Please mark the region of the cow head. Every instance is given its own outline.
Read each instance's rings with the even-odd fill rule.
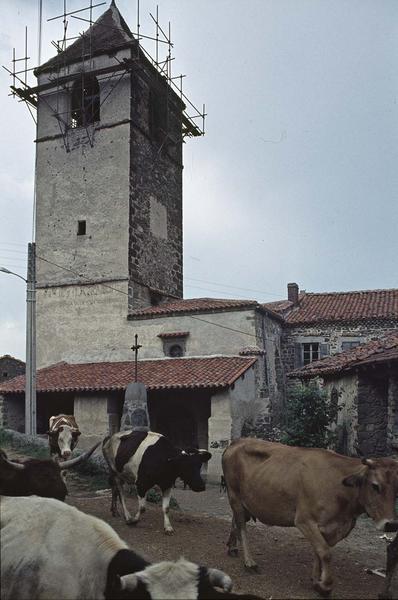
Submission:
[[[205,484],[201,476],[201,470],[203,463],[207,462],[211,458],[211,454],[205,450],[191,449],[181,450],[178,455],[169,459],[169,460],[174,466],[176,477],[180,477],[193,491],[199,492],[205,490]]]
[[[232,582],[229,576],[219,570],[201,567],[182,558],[175,562],[167,561],[151,565],[141,571],[119,577],[119,593],[118,598],[132,599],[137,598],[162,599],[185,599],[189,600],[219,597],[223,598],[223,592],[231,592]],[[222,592],[216,592],[215,587],[221,588]]]
[[[56,429],[48,431],[51,446],[55,447],[57,452],[62,459],[65,460],[69,459],[71,455],[73,450],[77,444],[78,438],[82,433],[77,429],[68,425],[63,425]]]
[[[76,466],[88,458],[98,446],[99,442],[85,453],[73,459],[58,464],[52,460],[32,459],[19,460],[15,461],[8,459],[4,451],[0,451],[0,494],[11,496],[25,496],[34,495],[53,498],[63,501],[68,493],[61,471]]]
[[[355,472],[344,479],[343,484],[349,487],[359,487],[359,499],[360,503],[366,512],[375,522],[378,529],[386,531],[398,531],[398,522],[395,510],[395,503],[398,492],[398,462],[392,459],[386,458],[373,459],[363,458],[359,469]]]

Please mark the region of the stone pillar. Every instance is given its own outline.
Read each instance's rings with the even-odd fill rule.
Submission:
[[[109,422],[108,422],[107,399],[106,395],[76,395],[74,399],[74,416],[81,432],[79,440],[79,448],[84,450],[88,448],[105,437],[108,433]]]
[[[221,458],[224,451],[231,441],[232,419],[230,405],[229,394],[228,391],[213,395],[211,398],[211,416],[208,421],[209,443],[209,451],[213,454],[208,466],[208,481],[215,483],[219,483],[222,472]]]

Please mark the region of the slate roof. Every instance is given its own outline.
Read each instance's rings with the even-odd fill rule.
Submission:
[[[180,358],[138,361],[138,380],[144,383],[148,390],[176,389],[225,388],[230,386],[250,368],[256,361],[255,357],[216,356],[203,358]],[[63,362],[38,370],[37,375],[37,392],[88,392],[125,390],[127,385],[133,380],[134,372],[134,362],[129,360],[124,362],[108,362],[72,364]],[[0,394],[20,394],[25,392],[25,376],[21,375],[0,385]]]
[[[214,299],[216,298],[195,298],[193,299],[179,299],[142,309],[135,310],[129,314],[129,319],[138,319],[144,317],[149,317],[198,312],[213,312],[234,309],[257,308],[261,306],[254,300]]]
[[[58,54],[40,66],[35,71],[35,76],[45,71],[54,70],[59,66],[82,61],[82,56],[88,55],[91,45],[91,56],[103,54],[112,50],[131,44],[134,40],[133,35],[114,2],[112,1],[110,6],[93,24],[88,30],[62,52]]]
[[[398,330],[380,339],[369,342],[346,351],[322,359],[309,364],[288,374],[289,377],[297,377],[307,379],[320,376],[322,377],[348,371],[357,366],[374,363],[386,362],[394,360],[398,362]]]
[[[392,319],[398,319],[398,289],[384,289],[379,290],[324,293],[299,293],[299,304],[295,307],[292,302],[287,301],[266,303],[261,305],[285,317],[285,323],[293,325],[327,322],[346,321],[355,321],[373,319],[387,320]]]

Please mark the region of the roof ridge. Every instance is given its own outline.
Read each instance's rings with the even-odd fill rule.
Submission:
[[[358,294],[369,293],[392,292],[398,292],[398,288],[376,288],[378,289],[355,290],[349,291],[345,291],[337,292],[339,291],[327,292],[310,292],[306,291],[304,295],[309,295],[313,296],[318,295],[322,296],[327,295],[341,295]]]

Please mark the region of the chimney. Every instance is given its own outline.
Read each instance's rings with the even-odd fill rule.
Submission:
[[[299,293],[299,287],[297,283],[288,283],[287,286],[288,300],[292,302],[294,305],[298,305]]]

